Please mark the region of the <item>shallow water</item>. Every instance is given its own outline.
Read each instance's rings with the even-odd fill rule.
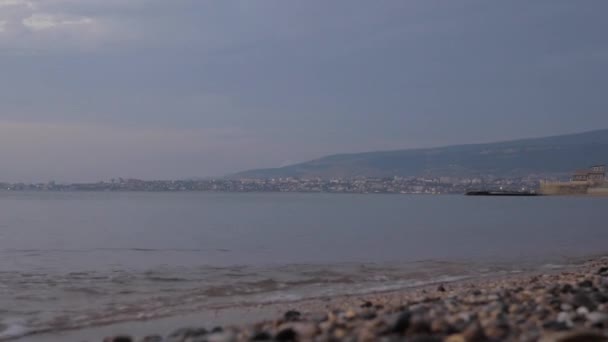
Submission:
[[[362,293],[472,277],[556,267],[580,261],[582,257],[607,252],[608,198],[579,197],[505,198],[449,196],[290,194],[162,193],[0,193],[0,338],[19,335],[36,330],[54,330],[181,314],[217,306],[291,300],[345,293]]]

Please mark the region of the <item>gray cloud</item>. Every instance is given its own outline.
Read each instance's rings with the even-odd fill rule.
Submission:
[[[9,123],[26,125],[20,128],[25,136],[46,130],[47,125],[78,128],[79,133],[98,130],[93,150],[81,147],[89,134],[74,134],[66,141],[44,140],[45,148],[55,148],[57,165],[53,178],[94,179],[122,175],[162,178],[214,175],[251,167],[270,166],[313,158],[328,153],[475,142],[578,131],[608,126],[606,90],[608,83],[608,46],[604,33],[608,28],[603,16],[608,7],[604,1],[587,1],[584,6],[565,1],[487,3],[482,1],[441,2],[437,1],[289,1],[222,1],[0,0],[0,73],[5,81],[0,82],[0,129]],[[0,150],[11,166],[0,179],[48,179],[48,159],[33,158],[38,139],[28,143],[13,136],[10,147]],[[164,129],[188,136],[200,134],[204,139],[181,140],[160,133]],[[136,156],[149,156],[149,163],[128,162]],[[89,167],[92,160],[103,161],[104,168]],[[119,145],[125,158],[112,153]],[[141,132],[156,132],[154,140]],[[120,139],[109,133],[115,130],[121,132]],[[80,162],[68,158],[76,152]],[[99,158],[85,157],[93,152]]]

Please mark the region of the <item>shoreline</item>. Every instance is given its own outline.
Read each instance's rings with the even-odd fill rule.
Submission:
[[[563,283],[566,287],[576,289],[578,285],[586,280],[594,284],[594,289],[608,300],[608,270],[605,275],[598,275],[598,270],[608,266],[608,257],[593,257],[582,264],[556,269],[497,275],[436,283],[398,290],[382,291],[358,295],[340,295],[329,297],[305,299],[296,301],[250,305],[220,307],[194,313],[150,320],[127,322],[68,331],[35,334],[24,337],[33,342],[68,341],[99,341],[108,336],[131,336],[135,342],[151,336],[165,336],[184,327],[193,327],[181,330],[184,336],[204,328],[208,333],[217,326],[216,338],[223,337],[227,341],[244,341],[263,333],[276,339],[281,332],[294,333],[302,339],[336,332],[322,328],[332,324],[343,326],[338,334],[341,339],[353,335],[362,340],[374,340],[395,322],[395,316],[403,315],[403,310],[428,305],[434,310],[445,309],[444,304],[465,299],[460,309],[467,307],[468,315],[478,315],[477,309],[485,309],[490,303],[502,297],[501,291],[512,292],[523,288],[524,293],[539,292],[543,288]],[[563,307],[570,310],[556,312],[545,312],[535,320],[543,323],[528,327],[526,331],[508,330],[511,335],[518,334],[518,341],[523,333],[530,334],[529,340],[535,340],[548,334],[554,334],[574,328],[591,328],[584,318],[588,315],[605,318],[608,329],[608,306],[602,302],[584,310],[567,303]],[[487,328],[496,322],[488,320],[476,323],[482,333],[498,335],[501,330]],[[287,312],[298,312],[296,320],[281,318]],[[449,335],[427,328],[439,340]],[[442,325],[431,319],[427,326]],[[524,310],[522,315],[534,315],[534,311]],[[483,307],[475,308],[475,302],[481,303]],[[462,330],[469,325],[461,322]],[[480,301],[477,297],[485,295],[485,299]],[[571,312],[574,317],[566,319]],[[511,312],[507,310],[504,314],[508,316]],[[180,341],[178,338],[166,341]],[[552,308],[550,301],[545,304]],[[519,304],[511,302],[510,306]],[[547,329],[544,323],[550,324]],[[572,326],[567,325],[571,320]]]

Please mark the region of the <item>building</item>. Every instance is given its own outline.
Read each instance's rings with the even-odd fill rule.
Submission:
[[[595,165],[588,169],[576,171],[570,178],[570,182],[553,182],[541,181],[540,188],[540,193],[547,195],[575,195],[597,193],[594,189],[606,187],[606,165]]]
[[[605,169],[606,169],[605,165],[597,165],[592,167],[589,169],[576,171],[572,177],[571,176],[571,181],[576,182],[604,182],[605,178]]]

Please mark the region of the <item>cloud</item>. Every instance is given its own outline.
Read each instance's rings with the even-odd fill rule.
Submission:
[[[107,41],[111,36],[112,28],[111,21],[104,17],[103,12],[87,11],[87,7],[77,7],[74,2],[63,0],[0,0],[0,48],[4,47],[4,53],[19,51],[39,52],[44,51],[55,51],[67,48],[87,48],[94,47]],[[97,1],[90,1],[91,5]]]
[[[19,0],[0,0],[0,8],[7,7],[25,7],[33,10],[34,8],[35,10],[36,6],[33,1]]]
[[[94,20],[88,17],[64,18],[54,15],[42,13],[35,13],[29,17],[22,20],[23,25],[28,28],[35,31],[51,29],[62,26],[73,26],[90,25],[95,23]]]

